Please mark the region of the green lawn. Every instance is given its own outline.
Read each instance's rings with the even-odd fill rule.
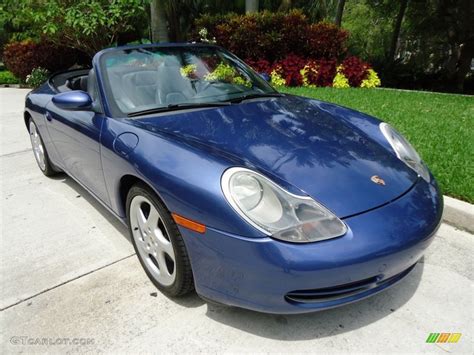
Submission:
[[[386,89],[344,89],[322,88],[284,88],[279,91],[335,103],[367,113],[389,123],[406,136],[428,165],[438,181],[444,194],[474,203],[474,97],[457,95],[402,91]]]

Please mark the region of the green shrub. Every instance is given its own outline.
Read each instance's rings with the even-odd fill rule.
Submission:
[[[293,10],[288,13],[273,13],[266,11],[243,15],[232,14],[212,16],[204,15],[195,21],[193,39],[197,41],[208,41],[212,39],[244,60],[258,61],[263,59],[272,62],[283,59],[291,54],[303,57],[310,57],[314,59],[340,59],[346,54],[346,41],[348,37],[348,33],[332,24],[327,23],[311,24],[306,16],[300,10]]]
[[[290,54],[286,57],[271,64],[266,61],[249,62],[257,72],[269,74],[272,85],[277,86],[331,87],[340,88],[356,87],[371,88],[380,86],[381,82],[376,72],[371,68],[369,64],[356,57],[351,57],[347,58],[339,64],[335,59],[323,59],[315,60]]]
[[[10,71],[6,71],[0,71],[0,84],[15,84],[19,83],[19,81]]]
[[[147,31],[147,9],[151,0],[1,0],[0,5],[0,23],[5,26],[3,32],[14,31],[12,39],[22,40],[30,38],[37,39],[46,38],[57,46],[75,49],[87,54],[90,58],[101,49],[112,46],[117,42],[124,43],[141,38],[142,31]],[[43,63],[41,67],[47,67]]]
[[[45,40],[37,42],[30,40],[12,42],[4,46],[3,59],[6,68],[22,81],[25,81],[27,75],[31,73],[34,68],[41,67],[46,69],[51,72],[67,69],[74,64],[85,64],[87,61],[83,54],[76,50],[57,45]]]
[[[31,74],[26,77],[26,83],[32,87],[35,88],[39,87],[41,85],[48,79],[49,75],[49,71],[46,69],[39,67],[37,67],[32,70]]]

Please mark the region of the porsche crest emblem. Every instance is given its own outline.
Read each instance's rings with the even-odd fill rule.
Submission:
[[[385,186],[386,184],[384,180],[380,177],[377,175],[375,175],[371,177],[371,181],[376,184],[378,185]]]

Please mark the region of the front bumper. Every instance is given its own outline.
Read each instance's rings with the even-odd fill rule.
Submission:
[[[436,185],[420,180],[403,196],[379,208],[344,220],[349,230],[343,237],[307,244],[291,244],[268,238],[245,238],[208,228],[205,234],[200,234],[181,228],[192,266],[197,293],[206,298],[221,303],[263,312],[285,314],[310,312],[335,307],[365,298],[391,286],[408,274],[431,242],[441,220],[443,203]]]

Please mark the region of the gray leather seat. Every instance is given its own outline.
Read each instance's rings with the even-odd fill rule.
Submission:
[[[82,76],[80,79],[80,88],[82,91],[86,91],[87,93],[88,87],[88,76]]]
[[[131,95],[125,91],[122,83],[123,71],[116,71],[110,70],[108,73],[108,77],[113,97],[118,107],[124,112],[130,112],[134,110],[137,106],[130,98]]]
[[[194,96],[194,91],[190,82],[190,81],[182,77],[180,71],[180,66],[170,65],[166,65],[159,66],[158,73],[158,78],[156,96],[156,101],[161,105],[175,104],[185,102]]]
[[[129,99],[133,102],[135,106],[146,106],[156,104],[156,96],[158,76],[156,71],[141,71],[124,74],[122,80],[123,90],[128,96],[129,94]]]
[[[93,69],[91,69],[86,77],[85,76],[86,80],[85,79],[84,83],[81,77],[81,86],[85,84],[85,88],[83,89],[82,90],[87,92],[94,101],[96,99],[98,95],[97,91],[95,73]]]
[[[131,112],[141,108],[157,106],[164,106],[171,104],[185,102],[194,96],[195,93],[190,82],[181,76],[180,70],[181,66],[177,61],[169,61],[161,64],[157,70],[148,70],[133,68],[121,68],[113,69],[108,71],[108,76],[112,93],[119,108],[124,112]]]
[[[71,79],[68,79],[65,85],[67,89],[65,91],[68,89],[71,90],[78,90],[87,91],[87,87],[88,77],[87,75],[83,75],[85,76],[75,77]]]

